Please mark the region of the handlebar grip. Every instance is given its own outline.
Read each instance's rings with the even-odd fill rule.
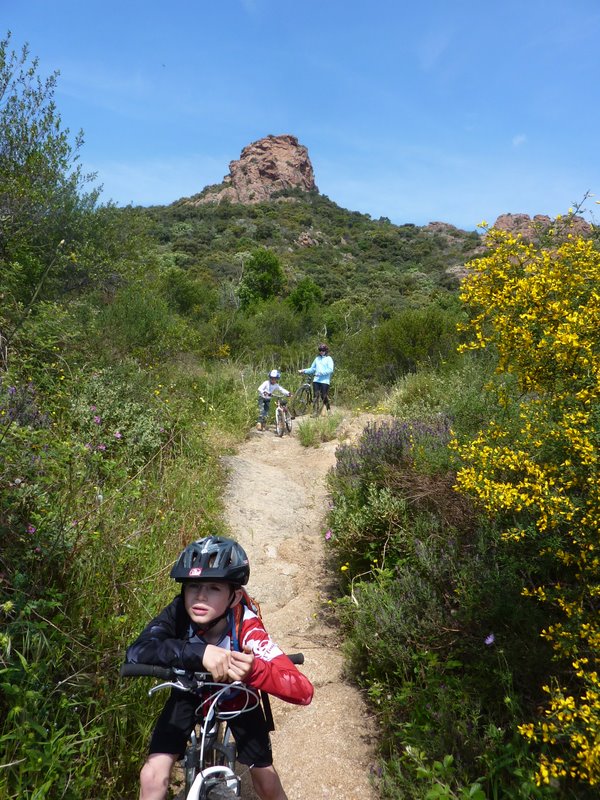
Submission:
[[[294,653],[292,654],[288,654],[288,657],[293,664],[298,665],[302,665],[304,662],[304,654],[302,653]]]
[[[120,672],[120,677],[140,677],[138,676],[153,677],[168,680],[173,678],[173,673],[172,669],[155,665],[132,663],[125,663],[121,665]]]

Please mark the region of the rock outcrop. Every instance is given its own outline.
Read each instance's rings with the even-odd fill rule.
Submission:
[[[555,220],[546,215],[536,215],[532,218],[526,214],[517,214],[507,213],[499,216],[492,227],[512,233],[516,235],[520,234],[525,241],[535,242],[552,228],[558,231],[572,234],[576,236],[589,236],[592,232],[592,226],[581,217],[571,214],[567,215]]]
[[[226,200],[235,203],[253,204],[270,199],[275,193],[288,189],[299,189],[306,192],[318,191],[314,178],[313,168],[306,147],[300,144],[297,138],[291,135],[286,134],[277,136],[270,135],[250,144],[243,149],[239,160],[230,162],[229,173],[220,184],[206,187],[201,193],[190,200],[193,204],[216,203]]]

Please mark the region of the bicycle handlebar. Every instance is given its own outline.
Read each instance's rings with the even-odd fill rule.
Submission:
[[[120,677],[153,677],[167,680],[173,677],[173,669],[162,667],[155,665],[132,663],[123,663],[120,668]]]
[[[129,663],[123,663],[120,668],[120,677],[152,677],[164,680],[169,680],[179,675],[185,675],[186,671],[180,669],[147,664]],[[304,653],[295,653],[287,656],[296,665],[300,665],[304,663]],[[212,680],[212,675],[208,672],[195,672],[194,677],[199,680],[208,681]]]

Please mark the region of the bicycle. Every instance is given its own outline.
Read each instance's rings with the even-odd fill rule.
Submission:
[[[306,413],[307,408],[313,404],[313,394],[311,381],[307,378],[305,378],[302,384],[294,395],[292,404],[293,412],[293,416],[300,416]]]
[[[309,406],[312,406],[312,417],[319,417],[324,407],[323,398],[320,392],[313,390],[313,384],[306,378],[304,382],[300,387],[294,396],[293,406],[294,408],[294,416],[303,415]]]
[[[241,682],[225,683],[214,681],[211,674],[206,672],[191,673],[175,668],[166,668],[155,665],[126,663],[121,666],[120,677],[154,677],[164,681],[148,690],[149,695],[166,688],[174,688],[198,695],[199,704],[196,710],[197,722],[191,733],[184,757],[185,793],[186,800],[233,800],[240,797],[241,780],[236,771],[236,746],[228,724],[229,719],[256,708],[260,701],[259,693]],[[218,708],[218,701],[233,688],[246,696],[244,708],[233,711],[224,711]],[[299,665],[304,662],[303,653],[288,656],[293,663]]]
[[[276,432],[279,437],[282,437],[286,429],[290,435],[292,430],[292,416],[288,407],[286,398],[276,397],[275,424],[276,428]]]

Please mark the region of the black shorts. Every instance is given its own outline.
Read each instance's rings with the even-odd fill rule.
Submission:
[[[175,754],[183,759],[189,736],[196,722],[195,710],[199,704],[198,698],[184,692],[173,690],[158,719],[150,741],[149,754],[162,753]],[[260,706],[228,721],[236,743],[238,762],[247,766],[266,767],[273,764],[269,732],[262,708]]]

